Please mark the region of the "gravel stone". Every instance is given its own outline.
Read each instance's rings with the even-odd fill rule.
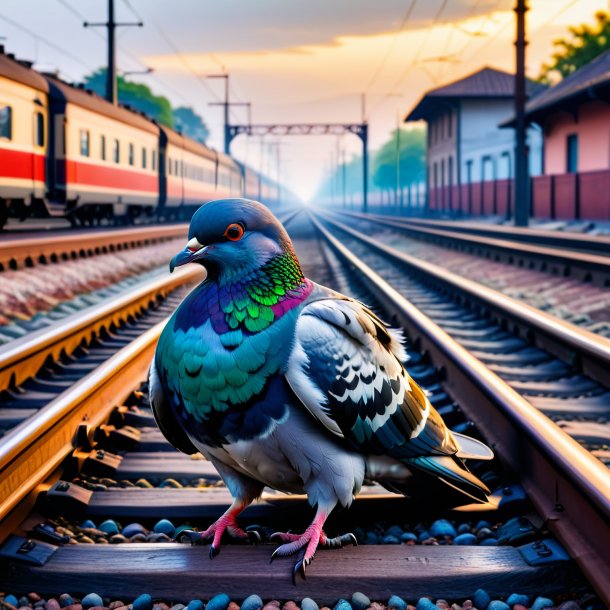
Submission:
[[[401,541],[404,543],[416,543],[418,539],[417,535],[411,532],[406,532],[401,535]]]
[[[125,535],[117,533],[117,534],[111,536],[109,540],[110,544],[120,544],[128,542],[128,538]]]
[[[97,527],[95,523],[91,520],[87,519],[82,523],[80,527],[84,529],[97,529]]]
[[[491,526],[489,522],[485,520],[481,520],[475,525],[474,529],[477,531],[484,528],[490,528]]]
[[[217,595],[210,599],[207,605],[207,610],[227,610],[230,600],[229,595],[222,593]],[[188,610],[193,610],[192,608]]]
[[[113,520],[107,520],[100,524],[98,529],[103,532],[111,536],[119,533],[119,529],[117,523]]]
[[[257,595],[253,594],[246,598],[243,602],[241,606],[241,610],[260,610],[263,606],[263,602],[261,598]]]
[[[319,610],[319,607],[317,603],[312,599],[308,597],[305,597],[301,602],[301,610]]]
[[[61,607],[58,601],[54,598],[49,598],[51,599],[48,599],[45,606],[46,610],[60,610]]]
[[[491,537],[495,537],[495,535],[491,529],[489,528],[482,528],[477,531],[477,539],[479,540],[483,540]]]
[[[475,545],[477,540],[476,536],[471,533],[464,533],[460,534],[454,538],[454,545]]]
[[[457,531],[458,534],[470,533],[471,531],[471,527],[468,523],[463,523],[458,526]]]
[[[138,523],[132,523],[125,526],[121,532],[125,537],[130,538],[137,534],[141,534],[148,535],[148,530]]]
[[[421,542],[431,537],[429,532],[426,530],[422,530],[418,535],[418,540]]]
[[[473,599],[474,606],[479,610],[486,610],[491,600],[490,596],[486,591],[482,589],[478,589],[474,594]]]
[[[529,601],[529,597],[526,595],[522,595],[513,593],[506,599],[506,603],[510,606],[517,604],[528,607]]]
[[[156,523],[153,529],[154,532],[160,534],[164,534],[168,536],[173,537],[175,530],[175,528],[172,522],[166,519],[162,519]]]
[[[240,606],[236,603],[237,602],[231,601],[228,606],[227,610],[240,610]]]
[[[454,537],[457,535],[456,531],[454,527],[448,520],[444,519],[439,519],[432,524],[429,530],[431,536],[437,538],[445,536],[449,536]]]
[[[557,607],[557,610],[581,610],[580,605],[576,602],[572,600],[571,600],[564,602]]]
[[[170,607],[170,610],[185,610],[183,609],[187,607],[183,604],[178,603]]]
[[[435,604],[437,607],[438,608],[442,610],[447,610],[449,607],[449,605],[447,601],[443,599],[438,599]]]
[[[550,599],[542,597],[538,597],[531,606],[531,610],[543,610],[544,608],[548,608],[553,607],[554,603]]]
[[[74,603],[74,601],[72,597],[68,594],[62,594],[59,596],[59,600],[61,607],[66,607]]]
[[[119,600],[114,600],[116,601],[111,602],[108,607],[109,610],[116,610],[116,609],[124,606],[125,605],[124,602],[123,602]]]
[[[333,610],[353,610],[351,604],[346,600],[342,598],[338,600],[338,601],[334,607]]]
[[[196,600],[191,600],[187,606],[187,610],[203,610],[204,606],[204,602],[203,601],[199,599],[194,599]]]
[[[4,598],[4,603],[15,607],[18,605],[18,601],[16,597],[13,595],[9,595]]]
[[[392,545],[397,544],[395,545],[401,544],[401,541],[399,537],[392,535],[384,535],[380,543],[388,545]]]
[[[74,603],[70,605],[65,607],[66,609],[67,610],[83,610],[83,608],[81,604],[77,603]]]
[[[416,610],[437,610],[437,606],[428,598],[423,597],[419,599],[416,606]]]
[[[387,605],[387,608],[391,610],[406,610],[407,605],[405,601],[399,596],[394,595],[389,598]]]
[[[142,594],[134,600],[132,605],[134,610],[152,610],[152,597],[148,594]]]
[[[354,610],[366,610],[371,604],[371,600],[365,595],[361,592],[354,592],[351,597],[351,604]],[[398,545],[400,542],[397,537],[398,543],[397,541]]]
[[[34,603],[38,602],[42,600],[41,596],[38,593],[34,592],[30,592],[27,596],[30,602]]]
[[[294,601],[290,600],[291,601],[287,601],[282,607],[282,610],[299,610],[298,606]]]
[[[480,542],[479,546],[498,546],[498,541],[494,538],[487,538]]]
[[[370,531],[369,530],[366,534],[365,540],[364,544],[370,544],[368,545],[375,544],[379,544],[380,541],[377,533]]]
[[[502,601],[498,600],[492,600],[489,604],[487,610],[510,610],[510,606],[506,603]]]
[[[82,606],[86,609],[91,608],[95,606],[104,606],[102,598],[96,593],[88,593],[81,601]]]
[[[393,525],[385,531],[386,536],[387,535],[395,536],[399,538],[400,538],[403,533],[403,531],[401,527],[397,525]]]

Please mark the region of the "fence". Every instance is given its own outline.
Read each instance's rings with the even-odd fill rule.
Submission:
[[[536,218],[566,220],[580,219],[587,220],[610,220],[610,170],[595,171],[567,174],[537,176],[531,179],[531,215]],[[433,211],[453,212],[470,215],[499,215],[508,217],[512,216],[512,196],[514,185],[512,180],[504,179],[431,189],[429,195],[429,208]]]

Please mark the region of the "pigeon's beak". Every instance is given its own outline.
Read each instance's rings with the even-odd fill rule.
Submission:
[[[202,258],[209,247],[201,245],[196,238],[192,238],[187,244],[184,250],[178,253],[170,262],[170,273],[173,272],[176,267],[184,265],[191,262],[194,262]]]

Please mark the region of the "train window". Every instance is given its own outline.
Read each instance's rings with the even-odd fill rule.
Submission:
[[[156,169],[156,152],[157,151],[153,150],[151,152],[151,168],[154,172]]]
[[[35,135],[36,139],[35,144],[39,147],[44,147],[45,143],[45,135],[44,124],[45,126],[44,116],[42,112],[35,112],[35,128],[36,132]]]
[[[142,168],[145,169],[147,168],[147,152],[146,148],[142,148]]]
[[[85,157],[89,157],[90,151],[90,135],[89,130],[81,129],[80,132],[80,154]]]
[[[119,163],[120,161],[120,147],[119,140],[114,138],[113,143],[113,159],[115,163]]]
[[[10,140],[12,139],[12,110],[11,106],[0,106],[0,138],[4,138]]]
[[[101,160],[106,160],[106,137],[105,135],[101,135],[100,142],[100,156]]]
[[[173,167],[172,159],[168,157],[168,174],[171,175],[172,175],[172,165]]]
[[[134,147],[133,143],[129,143],[129,153],[128,157],[129,165],[133,166],[135,162],[134,155],[135,157],[134,151]]]
[[[174,173],[175,175],[179,175],[179,164],[178,160],[175,160],[174,167]]]

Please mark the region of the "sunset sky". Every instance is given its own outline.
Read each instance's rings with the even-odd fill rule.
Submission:
[[[514,0],[222,0],[115,0],[118,21],[144,20],[144,28],[121,28],[118,33],[118,63],[120,70],[141,70],[148,65],[156,70],[153,75],[129,77],[149,84],[155,92],[164,94],[176,105],[191,105],[204,117],[212,132],[210,144],[222,148],[222,110],[207,104],[221,99],[222,81],[205,79],[205,75],[228,70],[231,76],[231,99],[252,102],[253,122],[358,122],[361,117],[361,96],[366,92],[366,117],[370,124],[371,149],[375,149],[390,135],[399,114],[404,115],[427,89],[459,78],[486,65],[512,71],[514,67]],[[19,57],[36,61],[35,67],[44,71],[58,68],[66,80],[78,80],[106,62],[105,29],[83,29],[81,20],[106,21],[105,0],[4,0],[0,6],[0,42]],[[537,76],[541,64],[551,56],[553,40],[563,35],[569,25],[593,20],[594,11],[610,8],[607,0],[532,0],[528,19],[529,41],[527,65],[529,75]],[[345,136],[339,144],[336,137],[285,137],[280,145],[283,182],[305,198],[312,196],[337,147],[344,147],[348,158],[361,147],[355,136]],[[257,167],[261,165],[259,138],[234,140],[233,154]],[[275,172],[276,164],[264,143],[262,166]],[[232,122],[247,122],[244,108],[233,109]]]

